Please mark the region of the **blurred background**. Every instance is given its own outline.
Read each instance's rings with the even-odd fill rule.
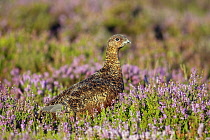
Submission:
[[[210,0],[184,0],[180,1],[174,0],[150,0],[144,1],[137,0],[133,1],[123,0],[37,0],[0,0],[0,80],[11,77],[11,71],[15,68],[19,69],[21,73],[29,70],[33,73],[42,73],[46,72],[53,73],[53,69],[57,69],[67,64],[71,64],[75,58],[82,55],[83,61],[78,61],[81,65],[92,62],[97,62],[102,65],[104,59],[107,39],[112,35],[119,33],[126,35],[132,42],[131,46],[124,47],[120,53],[120,57],[122,65],[127,64],[134,65],[143,70],[151,70],[159,68],[164,68],[169,73],[180,73],[187,79],[190,75],[191,69],[195,68],[202,73],[205,80],[210,78]]]

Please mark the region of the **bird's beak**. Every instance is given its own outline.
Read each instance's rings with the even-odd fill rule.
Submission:
[[[127,40],[123,42],[124,45],[130,43],[131,43],[131,41],[127,39]]]

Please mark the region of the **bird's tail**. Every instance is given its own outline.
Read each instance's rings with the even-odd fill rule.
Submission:
[[[56,105],[51,105],[43,107],[39,112],[38,115],[38,119],[42,121],[42,120],[46,115],[47,114],[51,114],[52,119],[56,120],[59,118],[56,117],[56,113],[61,112],[63,108],[63,105],[59,104],[54,104]]]
[[[51,105],[43,107],[41,111],[44,112],[49,112],[54,113],[59,112],[63,110],[63,105],[61,104],[54,104],[56,105]]]

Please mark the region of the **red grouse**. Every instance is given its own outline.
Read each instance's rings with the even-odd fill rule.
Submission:
[[[119,93],[123,92],[124,88],[124,84],[122,74],[119,58],[119,51],[122,47],[128,43],[131,43],[125,36],[120,34],[116,34],[111,37],[108,41],[106,53],[106,59],[104,64],[102,68],[86,79],[73,85],[64,91],[48,103],[42,110],[42,112],[48,112],[55,113],[62,110],[73,115],[75,118],[85,114],[88,114],[92,116],[97,112],[100,112],[102,108],[105,108],[111,105],[113,100],[117,99]]]

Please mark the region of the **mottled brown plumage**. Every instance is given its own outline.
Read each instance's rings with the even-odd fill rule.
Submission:
[[[42,112],[45,111],[49,112],[54,113],[61,110],[65,110],[65,112],[69,112],[70,114],[74,114],[74,118],[87,113],[91,115],[95,114],[95,111],[100,112],[102,108],[105,108],[111,105],[113,100],[117,98],[119,93],[123,92],[124,86],[121,67],[118,55],[120,49],[126,44],[131,42],[123,35],[118,34],[112,36],[108,41],[106,53],[106,59],[103,67],[92,75],[86,79],[73,85],[64,91],[59,95],[48,103],[42,110]]]

